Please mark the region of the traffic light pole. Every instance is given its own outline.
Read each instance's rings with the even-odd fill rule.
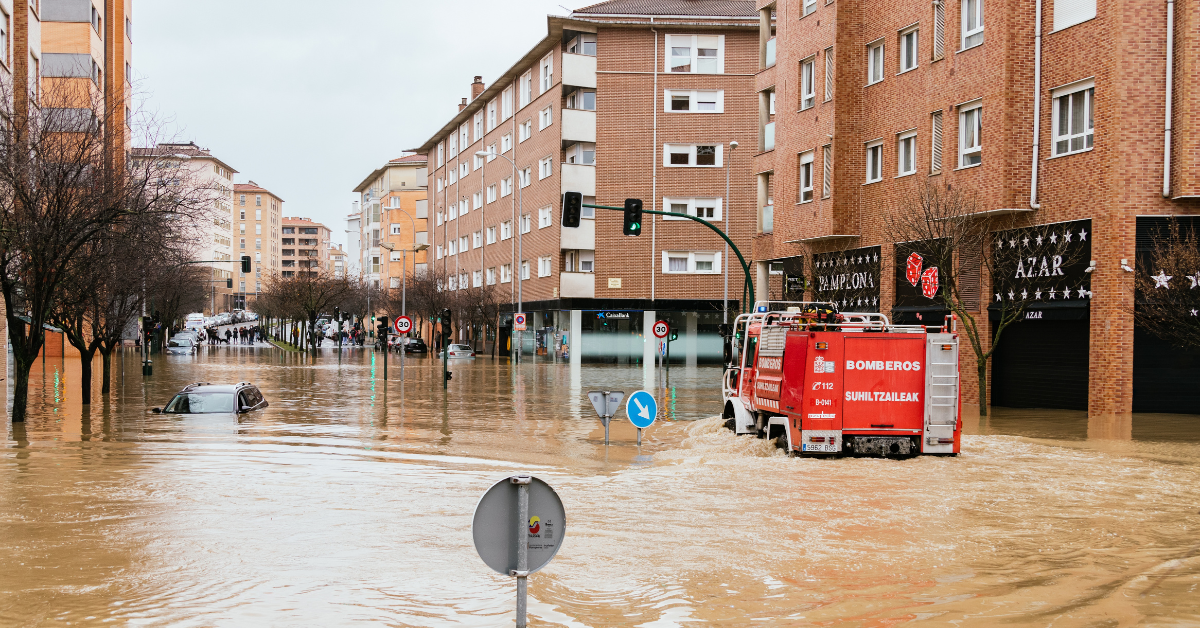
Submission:
[[[755,294],[749,266],[740,250],[734,243],[720,228],[707,221],[688,214],[642,209],[643,213],[683,218],[702,224],[721,236],[737,256],[742,266],[745,276],[745,285],[750,297],[749,302],[752,307],[755,302]],[[583,204],[582,207],[624,212],[626,208],[589,204]],[[742,303],[742,310],[746,312],[746,304]]]

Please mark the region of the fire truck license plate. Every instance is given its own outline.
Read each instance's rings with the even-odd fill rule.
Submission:
[[[836,443],[803,443],[803,451],[807,452],[830,453],[837,453],[836,447]]]

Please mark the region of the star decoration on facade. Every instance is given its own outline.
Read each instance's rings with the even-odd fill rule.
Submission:
[[[880,261],[879,260],[879,256],[876,253],[873,257],[873,261],[876,262]]]
[[[872,305],[877,305],[878,301],[877,297],[872,297]]]
[[[1052,244],[1056,244],[1057,243],[1057,239],[1058,237],[1056,233],[1052,233],[1049,239]]]
[[[1193,309],[1190,311],[1192,316],[1194,317],[1198,316],[1198,310],[1194,309]]]
[[[1086,230],[1081,229],[1080,234],[1080,241],[1086,241],[1087,237],[1087,233]]]
[[[1028,298],[1028,293],[1024,288],[1021,294],[1023,300]]]
[[[997,243],[998,249],[1002,250],[1003,248],[1004,241],[999,239],[998,238]]]
[[[1022,244],[1026,247],[1028,247],[1029,243],[1029,239],[1026,235],[1022,241]]]
[[[1015,248],[1017,240],[1015,239],[1011,239],[1009,240],[1010,248]]]
[[[1082,288],[1078,289],[1078,294],[1079,298],[1083,298],[1089,295],[1089,292],[1085,289]]]
[[[1187,277],[1191,281],[1191,285],[1189,289],[1193,289],[1197,288],[1200,283],[1200,272],[1195,273],[1197,274]]]
[[[1042,291],[1038,289],[1035,293],[1035,299],[1040,300],[1041,300]]]
[[[1052,288],[1049,292],[1049,299],[1053,301],[1056,297],[1056,290]]]
[[[1174,277],[1168,276],[1164,272],[1160,270],[1160,274],[1156,276],[1151,276],[1151,278],[1155,280],[1155,288],[1163,288],[1170,289],[1168,281]]]
[[[1071,291],[1069,288],[1065,288],[1062,292],[1064,300],[1065,299],[1070,299],[1071,297]]]
[[[1008,294],[1008,296],[1009,300],[1013,300],[1015,297],[1015,295],[1013,291],[1011,289]]]
[[[1068,231],[1064,233],[1064,242],[1068,243],[1072,242],[1072,232]]]
[[[1043,236],[1039,235],[1035,238],[1035,239],[1037,246],[1041,246],[1043,242]]]
[[[994,296],[996,296],[996,301],[1000,302],[1001,300],[1002,302],[1002,298],[1001,294],[998,293]]]

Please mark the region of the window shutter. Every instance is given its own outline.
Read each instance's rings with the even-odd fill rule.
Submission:
[[[942,111],[932,113],[932,129],[931,172],[935,173],[942,171],[942,158],[943,148]]]
[[[944,55],[945,33],[945,9],[944,0],[940,0],[934,4],[934,26],[933,49],[933,60],[941,59]]]
[[[832,172],[832,145],[825,145],[823,149],[823,191],[822,198],[828,198],[831,196]]]
[[[825,93],[824,100],[829,101],[833,98],[834,76],[834,68],[833,47],[825,49]]]

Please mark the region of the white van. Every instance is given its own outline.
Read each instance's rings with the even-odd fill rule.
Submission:
[[[187,316],[185,320],[185,329],[203,329],[205,326],[204,320],[205,320],[203,313],[192,313]]]

